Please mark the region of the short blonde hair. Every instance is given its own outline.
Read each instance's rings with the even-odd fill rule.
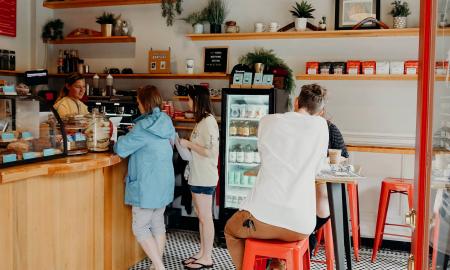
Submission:
[[[152,112],[154,108],[160,108],[161,110],[162,102],[163,100],[157,87],[151,85],[147,85],[138,89],[137,93],[137,97],[139,101],[142,105],[146,113],[150,113]]]

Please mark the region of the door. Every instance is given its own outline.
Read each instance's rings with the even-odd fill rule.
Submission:
[[[450,55],[450,38],[447,24],[450,19],[450,0],[421,0],[420,37],[419,59],[420,63],[418,86],[416,146],[416,159],[414,191],[414,208],[408,222],[414,227],[412,250],[408,269],[447,269],[450,250],[450,152],[450,94],[448,62]]]

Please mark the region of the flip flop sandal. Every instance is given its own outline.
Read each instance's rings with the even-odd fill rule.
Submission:
[[[193,263],[198,260],[198,259],[194,257],[190,257],[182,261],[182,264],[185,265],[185,266],[190,264]]]
[[[200,263],[194,262],[190,263],[192,265],[197,265],[201,266],[198,268],[192,267],[188,267],[190,266],[185,265],[185,269],[191,270],[202,269],[206,269],[213,268],[213,266],[214,264],[209,265],[205,265]]]

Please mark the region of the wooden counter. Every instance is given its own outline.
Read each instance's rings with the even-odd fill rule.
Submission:
[[[77,270],[82,269],[105,270],[127,269],[143,258],[144,254],[136,242],[131,229],[131,208],[124,205],[124,180],[127,170],[127,162],[112,154],[89,154],[83,156],[69,157],[47,162],[2,169],[0,175],[0,269],[5,270],[33,269],[40,270]]]
[[[347,144],[347,150],[350,152],[366,152],[377,153],[398,154],[410,154],[414,155],[415,153],[415,147],[404,147],[390,146],[368,145]]]

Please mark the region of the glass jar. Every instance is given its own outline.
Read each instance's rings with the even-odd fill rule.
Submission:
[[[248,137],[249,135],[250,137],[250,126],[249,121],[245,121],[243,124],[243,132],[242,136]]]
[[[109,120],[104,113],[100,113],[97,109],[94,108],[91,114],[86,115],[86,120],[87,118],[89,124],[86,130],[87,142],[87,146],[89,151],[96,152],[100,152],[109,151],[110,139],[112,132],[112,128]]]
[[[253,137],[257,137],[258,131],[258,124],[256,121],[254,124],[253,122],[250,126],[250,132],[249,136]]]
[[[15,71],[16,67],[16,62],[15,51],[9,51],[9,70],[11,71]]]
[[[242,122],[238,122],[237,127],[238,131],[238,135],[240,136],[244,136],[244,123]]]
[[[87,143],[86,133],[86,129],[88,126],[88,121],[84,115],[73,115],[75,116],[70,116],[62,118],[62,121],[64,125],[64,129],[66,133],[67,141],[67,145],[68,155],[75,155],[84,154],[88,152]]]
[[[237,125],[235,121],[231,121],[230,125],[230,129],[229,134],[231,136],[237,136],[238,132],[237,127]]]

